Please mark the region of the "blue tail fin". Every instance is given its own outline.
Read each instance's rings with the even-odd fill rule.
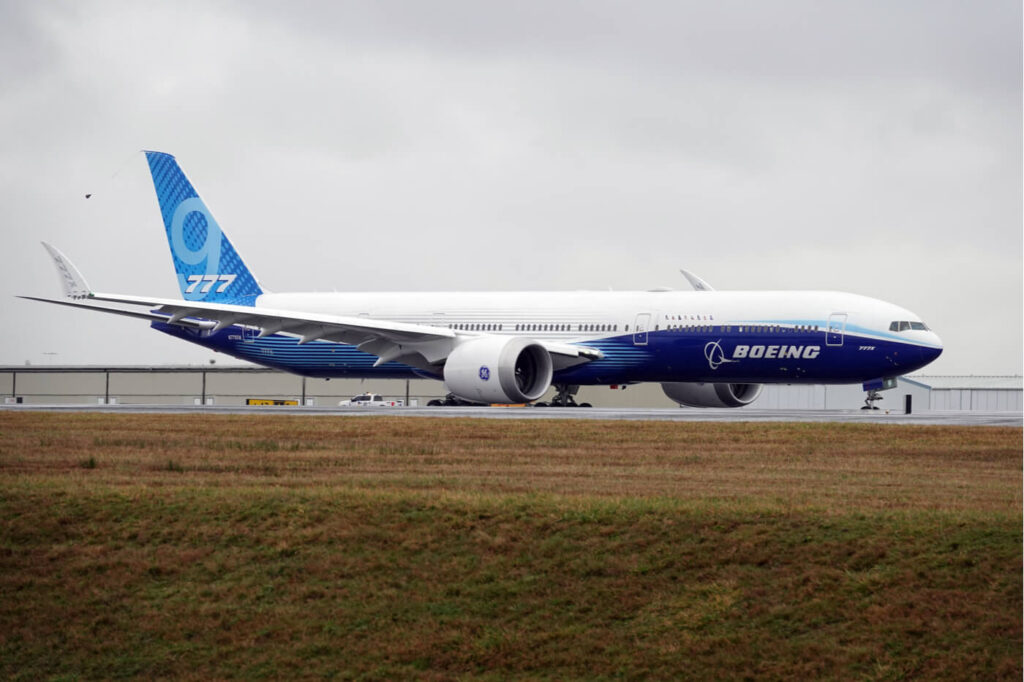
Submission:
[[[254,306],[255,298],[264,292],[189,181],[172,155],[147,150],[146,157],[150,168],[183,298],[187,300]]]

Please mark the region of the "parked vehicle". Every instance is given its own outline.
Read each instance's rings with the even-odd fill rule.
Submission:
[[[343,400],[339,402],[339,406],[348,407],[352,406],[359,407],[402,407],[405,401],[399,400],[386,400],[380,394],[368,393],[364,393],[347,400]]]

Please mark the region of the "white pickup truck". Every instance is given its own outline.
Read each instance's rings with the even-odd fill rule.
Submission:
[[[380,394],[368,393],[355,396],[348,400],[343,400],[339,402],[339,406],[346,407],[401,407],[405,404],[403,400],[386,400]]]

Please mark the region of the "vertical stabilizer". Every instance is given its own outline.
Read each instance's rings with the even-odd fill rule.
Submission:
[[[255,298],[264,292],[187,178],[172,155],[147,150],[146,156],[152,176],[182,296],[187,300],[254,306]]]

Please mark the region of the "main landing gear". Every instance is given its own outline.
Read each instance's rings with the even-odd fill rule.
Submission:
[[[579,385],[555,385],[556,394],[552,399],[550,403],[542,402],[535,403],[535,407],[574,407],[589,408],[593,406],[589,403],[576,403],[574,396],[579,391]]]
[[[865,400],[865,406],[861,407],[862,410],[879,410],[880,408],[873,404],[875,402],[883,399],[878,390],[868,390]]]
[[[427,402],[427,407],[446,406],[479,406],[482,404],[463,400],[457,397],[453,394],[449,393],[442,399],[433,399]]]
[[[534,403],[534,407],[574,407],[589,408],[593,406],[589,403],[577,403],[573,397],[579,390],[579,385],[555,385],[556,394],[549,403],[541,402]],[[481,404],[463,400],[450,393],[443,398],[428,401],[427,406],[431,407],[444,406],[448,407],[457,406],[481,406]]]

